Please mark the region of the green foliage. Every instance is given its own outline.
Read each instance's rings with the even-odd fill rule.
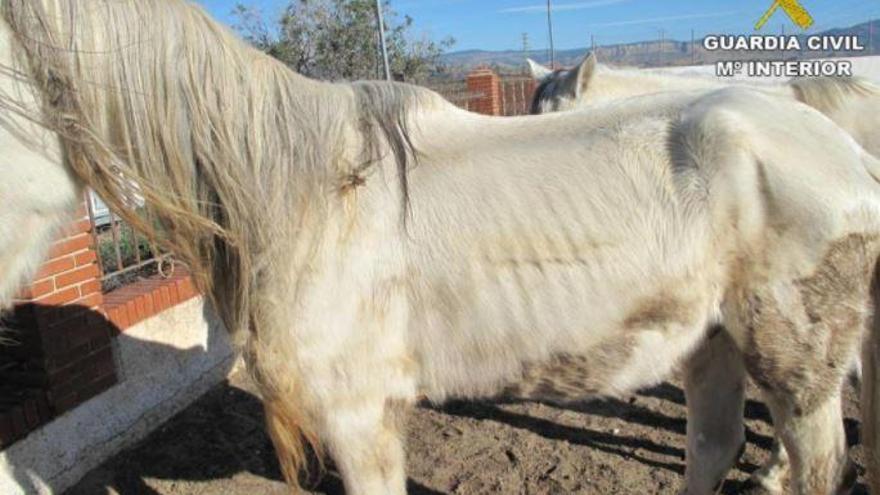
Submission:
[[[276,26],[268,26],[257,11],[239,3],[233,13],[239,19],[236,28],[257,47],[282,61],[301,74],[323,80],[353,80],[382,78],[384,72],[376,18],[375,0],[290,0]],[[399,17],[385,0],[383,6],[388,51],[391,69],[396,78],[414,82],[422,82],[430,76],[444,70],[439,58],[445,50],[455,43],[451,37],[436,42],[425,36],[413,38],[409,33],[413,20],[408,16]]]
[[[142,261],[153,257],[152,250],[146,238],[139,236],[135,236],[130,229],[124,227],[119,230],[119,251],[122,259],[123,267],[131,266],[137,262],[136,249],[139,253]],[[100,260],[101,266],[106,274],[118,271],[117,259],[117,255],[112,236],[109,230],[99,235],[98,242],[98,255]]]

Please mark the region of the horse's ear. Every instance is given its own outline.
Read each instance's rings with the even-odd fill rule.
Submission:
[[[577,76],[575,88],[575,98],[586,92],[596,72],[598,64],[597,56],[592,50],[575,70]]]
[[[533,78],[538,81],[543,81],[547,77],[552,74],[553,71],[529,58],[527,58],[527,62],[529,66],[530,71]]]

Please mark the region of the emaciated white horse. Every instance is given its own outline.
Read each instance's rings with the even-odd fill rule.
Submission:
[[[579,65],[571,69],[554,71],[531,60],[527,59],[532,75],[538,84],[530,107],[535,114],[576,109],[584,109],[592,105],[612,104],[628,98],[682,91],[710,92],[735,84],[741,85],[749,83],[727,81],[711,78],[633,69],[616,69],[598,63],[596,53],[590,53]],[[866,80],[858,78],[812,78],[792,80],[782,84],[752,83],[756,90],[802,102],[819,110],[849,133],[859,144],[876,157],[880,155],[880,136],[876,131],[880,126],[880,87]],[[784,448],[777,440],[768,464],[753,474],[752,481],[771,492],[779,492],[788,471],[788,458]],[[741,399],[729,395],[726,403],[708,404],[714,408],[735,408],[740,411],[744,404]],[[861,361],[856,357],[850,377],[857,388],[861,378]],[[726,352],[719,347],[713,354]]]
[[[3,190],[0,291],[6,297],[31,271],[50,232],[83,185],[95,188],[114,208],[187,261],[241,345],[264,398],[269,429],[286,476],[295,485],[304,450],[301,439],[324,446],[340,468],[348,494],[404,494],[405,476],[401,423],[416,398],[481,397],[502,394],[561,401],[619,394],[660,381],[682,360],[710,339],[710,329],[723,324],[741,353],[696,360],[689,373],[699,377],[687,390],[689,404],[717,400],[742,372],[742,362],[767,391],[777,431],[792,455],[794,490],[802,494],[845,492],[853,482],[840,415],[840,384],[867,328],[874,324],[874,272],[880,249],[880,189],[865,168],[874,160],[819,113],[790,101],[743,89],[631,101],[596,114],[568,113],[521,119],[491,118],[464,112],[428,90],[388,83],[330,84],[311,81],[247,46],[197,8],[179,0],[2,0],[3,142],[20,144],[0,152],[0,176],[19,187]],[[701,416],[699,407],[688,421],[687,493],[710,493],[732,464],[743,439],[738,415]],[[871,351],[866,362],[866,441],[876,445],[878,356]],[[143,197],[159,228],[123,208],[134,192]],[[27,118],[57,133],[57,140],[29,126]]]

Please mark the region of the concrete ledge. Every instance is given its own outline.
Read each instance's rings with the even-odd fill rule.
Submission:
[[[116,338],[113,345],[119,378],[117,385],[52,421],[0,453],[0,494],[49,494],[62,492],[114,454],[138,441],[225,378],[233,367],[234,357],[227,335],[221,324],[205,310],[202,298],[198,297],[167,310],[128,329]]]

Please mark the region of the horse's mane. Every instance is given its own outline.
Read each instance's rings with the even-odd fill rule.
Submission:
[[[355,94],[355,101],[360,117],[362,135],[366,138],[365,145],[369,150],[368,156],[373,160],[380,159],[383,151],[375,148],[378,143],[383,142],[393,156],[398,172],[402,203],[402,220],[406,220],[409,198],[407,171],[418,158],[418,152],[413,145],[410,135],[409,121],[412,111],[419,108],[426,109],[434,109],[451,106],[448,102],[436,93],[417,86],[397,83],[361,81],[350,85]],[[371,137],[381,137],[382,141],[379,141]]]
[[[846,101],[854,96],[866,97],[871,96],[880,96],[880,87],[864,79],[855,77],[847,78],[823,77],[825,78],[809,78],[793,79],[788,83],[795,93],[796,99],[826,114],[839,108]]]
[[[255,304],[253,293],[275,261],[280,245],[305,233],[315,237],[319,218],[327,212],[334,194],[351,178],[384,158],[395,159],[399,170],[402,199],[407,199],[406,168],[414,155],[406,127],[408,110],[441,98],[428,91],[406,85],[382,83],[329,84],[310,81],[244,43],[200,9],[183,1],[3,0],[3,16],[25,50],[19,75],[32,78],[45,106],[42,123],[61,134],[68,162],[77,176],[139,230],[155,238],[192,268],[199,286],[212,300],[232,333],[250,326]],[[150,216],[145,219],[131,210],[129,197],[135,191],[146,199]],[[363,147],[355,159],[343,156],[354,145]]]

